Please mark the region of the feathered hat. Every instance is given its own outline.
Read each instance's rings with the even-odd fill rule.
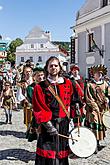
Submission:
[[[92,75],[93,75],[97,72],[99,72],[103,74],[104,75],[108,74],[107,73],[107,69],[104,65],[100,64],[101,65],[93,66],[91,67],[89,72],[91,76]]]

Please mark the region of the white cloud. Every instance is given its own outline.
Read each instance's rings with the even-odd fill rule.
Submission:
[[[10,37],[6,37],[5,40],[11,41],[12,39]]]
[[[3,6],[0,6],[0,11],[3,10]]]

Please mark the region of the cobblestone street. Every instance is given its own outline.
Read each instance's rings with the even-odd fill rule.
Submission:
[[[27,142],[27,139],[25,139],[25,134],[26,128],[24,124],[23,123],[23,112],[22,110],[18,111],[13,111],[13,114],[12,125],[8,124],[4,124],[5,118],[3,110],[1,108],[0,113],[0,165],[23,165],[27,164],[30,165],[34,165],[36,143],[36,141],[31,142]],[[102,141],[102,145],[105,147],[97,154],[94,154],[88,158],[79,158],[75,157],[69,160],[70,161],[70,165],[110,165],[110,130],[107,130],[107,136],[103,142]]]
[[[31,142],[27,142],[27,140],[25,137],[26,128],[24,124],[23,123],[23,112],[22,110],[18,111],[13,111],[12,125],[8,124],[4,124],[5,118],[3,111],[3,109],[0,113],[0,165],[26,165],[24,164],[34,165],[35,154],[36,142],[36,141]]]

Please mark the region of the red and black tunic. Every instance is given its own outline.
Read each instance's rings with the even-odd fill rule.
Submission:
[[[42,125],[41,126],[42,130],[38,140],[36,154],[40,157],[45,158],[53,160],[52,161],[56,159],[56,157],[61,160],[62,159],[68,158],[69,151],[68,140],[64,138],[60,137],[59,138],[59,148],[55,148],[57,147],[55,136],[50,136],[49,134],[43,126],[42,123],[46,122],[51,121],[55,128],[56,127],[57,129],[57,125],[59,125],[59,129],[58,131],[60,134],[67,135],[68,133],[69,122],[67,117],[61,106],[55,98],[51,93],[48,88],[48,80],[45,81],[40,83],[35,86],[33,96],[33,105],[34,113],[37,123]],[[58,94],[62,100],[65,106],[67,111],[69,110],[72,96],[73,92],[72,84],[70,80],[66,79],[64,79],[64,82],[59,84],[51,84],[52,87],[56,90],[57,90]],[[64,163],[62,164],[66,165],[69,163],[64,164]],[[53,162],[49,163],[52,164],[52,163]]]
[[[74,77],[70,77],[70,79],[72,83],[74,92],[73,95],[72,103],[73,107],[72,109],[75,109],[70,112],[73,114],[71,114],[73,118],[74,124],[76,127],[78,124],[78,119],[77,112],[75,108],[75,104],[78,103],[79,103],[80,113],[80,126],[83,120],[84,114],[83,110],[84,100],[84,83],[82,78],[81,76],[79,80],[75,80]]]

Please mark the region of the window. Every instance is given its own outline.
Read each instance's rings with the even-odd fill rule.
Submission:
[[[40,55],[38,58],[38,62],[42,62],[42,57]]]
[[[40,44],[40,47],[43,48],[45,46],[42,44]]]
[[[89,33],[91,34],[88,34],[88,50],[89,52],[93,52],[93,33]]]
[[[31,48],[34,48],[34,44],[31,44]]]
[[[108,0],[102,0],[102,7],[104,7],[108,5]]]
[[[33,57],[30,57],[30,61],[33,62]]]
[[[21,57],[21,62],[24,62],[24,57]]]

